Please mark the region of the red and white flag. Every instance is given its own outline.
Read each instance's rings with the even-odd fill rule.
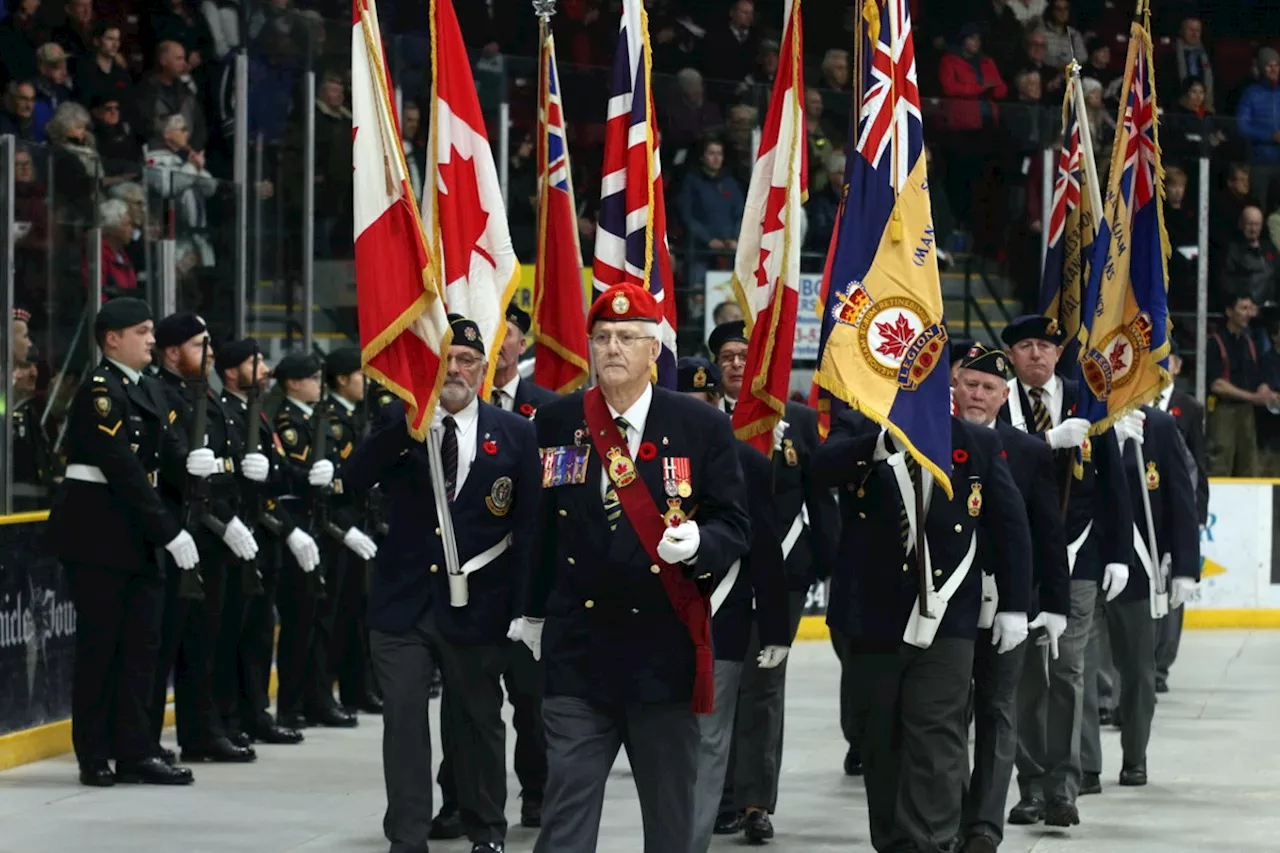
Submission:
[[[807,149],[803,115],[804,88],[800,0],[787,0],[778,69],[745,204],[734,267],[733,285],[747,324],[749,348],[742,389],[732,419],[736,435],[771,457],[774,427],[783,416],[788,395],[799,298],[801,207],[807,197]]]
[[[353,0],[352,78],[355,258],[359,324],[364,370],[406,402],[409,431],[420,440],[424,438],[436,405],[445,367],[444,353],[452,340],[439,279],[439,265],[430,255],[405,164],[398,119],[390,98],[392,90],[378,25],[375,0]]]
[[[448,311],[466,316],[479,326],[489,360],[481,393],[488,396],[499,350],[506,332],[506,309],[519,283],[520,269],[511,241],[504,201],[469,61],[452,0],[430,0],[430,25],[433,43],[431,123],[422,204],[422,219],[433,248],[433,255],[441,259]]]

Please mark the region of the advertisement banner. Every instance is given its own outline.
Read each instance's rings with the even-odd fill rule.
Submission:
[[[1280,606],[1280,586],[1271,584],[1273,540],[1273,510],[1275,486],[1250,482],[1234,483],[1228,480],[1216,480],[1211,483],[1208,522],[1201,536],[1202,578],[1200,600],[1189,605],[1193,609],[1228,609],[1271,608]]]
[[[821,274],[801,274],[799,285],[799,297],[793,359],[795,363],[816,361],[821,325],[816,309],[821,286]],[[708,271],[704,279],[705,314],[703,340],[707,339],[716,325],[715,316],[716,308],[726,302],[737,304],[732,285],[732,271]]]

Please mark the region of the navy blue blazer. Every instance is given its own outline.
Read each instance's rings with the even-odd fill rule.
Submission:
[[[530,557],[533,553],[541,474],[533,427],[526,419],[480,401],[475,458],[451,509],[460,564],[511,535],[513,544],[491,563],[469,575],[469,603],[460,609],[450,605],[444,550],[437,521],[427,449],[408,435],[404,404],[398,400],[380,411],[375,425],[342,466],[341,475],[347,487],[364,490],[380,483],[384,494],[389,529],[377,555],[369,596],[369,626],[384,633],[408,632],[431,606],[442,636],[452,642],[465,645],[503,643],[511,620],[523,614]]]
[[[785,560],[788,589],[799,591],[809,590],[814,581],[828,578],[836,559],[836,549],[839,539],[839,512],[832,490],[818,485],[812,473],[812,458],[820,444],[816,410],[801,404],[788,401],[784,417],[789,425],[783,436],[783,450],[773,453],[773,491],[775,498],[778,533],[780,540],[785,538],[802,506],[807,506],[809,522]]]
[[[855,412],[845,412],[836,420],[828,438],[813,458],[815,478],[825,485],[843,488],[841,553],[851,555],[833,573],[827,615],[828,624],[864,649],[888,651],[899,647],[919,592],[914,551],[908,557],[899,534],[902,498],[889,463],[873,461],[879,430]],[[1003,611],[1022,612],[1029,608],[1032,552],[1027,514],[994,431],[969,425],[952,417],[952,501],[935,486],[925,522],[936,587],[940,587],[963,560],[976,533],[980,556],[986,548],[991,560],[985,568],[996,578]],[[972,568],[951,599],[936,636],[975,639],[981,602],[981,563],[976,557]],[[969,502],[974,494],[981,497],[975,513]]]
[[[529,380],[522,378],[518,382],[514,399],[514,412],[532,420],[540,407],[558,398],[556,393],[537,385]]]
[[[1168,413],[1174,418],[1195,466],[1197,512],[1199,524],[1203,526],[1207,524],[1209,493],[1208,468],[1205,433],[1205,418],[1203,408],[1193,395],[1176,388],[1171,395]]]

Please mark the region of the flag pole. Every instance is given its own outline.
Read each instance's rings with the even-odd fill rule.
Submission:
[[[1073,59],[1068,67],[1072,88],[1072,96],[1076,107],[1077,119],[1081,140],[1081,153],[1089,186],[1089,195],[1095,219],[1093,223],[1096,232],[1098,225],[1096,217],[1104,216],[1089,123],[1080,79],[1081,66]]]

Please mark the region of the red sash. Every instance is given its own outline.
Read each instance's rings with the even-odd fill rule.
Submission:
[[[649,557],[660,567],[659,576],[672,607],[687,629],[695,647],[695,677],[691,710],[696,714],[710,714],[714,705],[714,661],[711,640],[711,621],[709,604],[692,580],[686,578],[681,568],[666,562],[659,557],[657,547],[667,526],[648,488],[638,474],[630,457],[627,442],[610,415],[604,397],[597,386],[584,393],[584,413],[592,440],[607,474],[611,453],[618,462],[629,466],[634,476],[626,485],[620,485],[611,478],[622,509]]]

